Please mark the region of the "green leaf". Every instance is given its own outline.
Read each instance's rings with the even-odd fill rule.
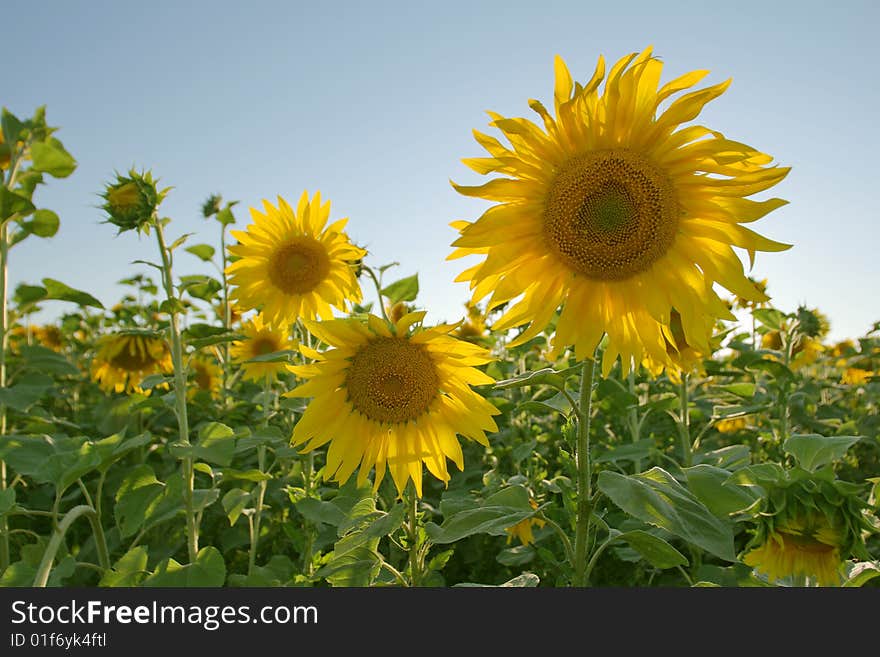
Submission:
[[[333,587],[366,587],[371,585],[381,570],[381,562],[375,552],[375,546],[370,547],[360,547],[338,556],[331,552],[331,558],[327,565],[318,570],[315,574],[315,578],[325,578]]]
[[[305,498],[295,503],[295,509],[308,520],[316,524],[321,523],[337,526],[346,521],[347,517],[344,511],[334,504],[330,502],[311,498]]]
[[[534,560],[536,553],[533,547],[526,545],[518,545],[513,547],[503,550],[496,556],[496,560],[503,565],[510,567],[522,566]]]
[[[693,459],[695,464],[704,464],[726,469],[732,471],[749,465],[751,458],[750,453],[750,449],[748,445],[737,444],[706,452],[699,452],[694,455]]]
[[[370,515],[378,516],[367,522],[364,526],[345,536],[334,545],[334,553],[338,556],[344,554],[364,545],[372,540],[384,537],[397,530],[403,522],[405,509],[404,504],[396,504],[389,513],[379,512]],[[372,503],[372,498],[364,498]]]
[[[549,385],[560,390],[564,389],[565,383],[565,377],[561,374],[550,367],[535,371],[525,372],[512,378],[500,381],[494,384],[494,388],[499,389],[518,388],[526,386],[539,385]]]
[[[827,437],[816,434],[796,434],[788,438],[783,444],[783,450],[794,457],[802,468],[811,472],[821,467],[844,457],[849,448],[861,439],[861,436],[835,436]]]
[[[132,535],[138,531],[145,521],[147,514],[156,504],[162,494],[164,486],[155,476],[153,469],[145,463],[134,467],[124,477],[116,494],[116,504],[114,508],[114,514],[121,536],[125,538]]]
[[[635,442],[618,446],[613,449],[598,456],[594,461],[598,463],[605,462],[630,461],[638,461],[648,458],[656,449],[654,440],[649,438],[647,439],[641,439]]]
[[[734,418],[748,415],[763,411],[769,408],[769,403],[763,403],[761,404],[739,405],[714,406],[712,417],[715,419],[723,419]]]
[[[627,476],[609,471],[600,472],[597,485],[615,504],[628,513],[643,521],[661,528],[727,561],[736,561],[732,531],[729,523],[724,522],[715,516],[688,490],[681,485],[666,471],[656,466],[643,474]]]
[[[537,587],[540,582],[540,578],[535,573],[525,572],[499,585],[487,585],[483,584],[466,582],[455,584],[454,587],[466,587],[495,588],[499,587],[526,588]]]
[[[35,286],[24,284],[19,284],[15,289],[13,297],[16,304],[21,307],[38,302],[46,298],[47,293],[46,289],[41,286]]]
[[[36,209],[32,202],[27,198],[15,192],[9,190],[4,185],[0,185],[0,221],[3,221],[15,214],[28,215]]]
[[[231,527],[237,520],[250,503],[252,497],[250,492],[237,488],[232,488],[222,497],[222,505],[229,521]]]
[[[880,576],[880,563],[876,562],[857,562],[850,570],[843,587],[862,587],[869,581]]]
[[[230,207],[236,203],[232,202],[226,207],[220,210],[215,216],[216,220],[224,226],[230,225],[235,223],[235,219]]]
[[[0,388],[0,405],[4,405],[21,412],[26,412],[48,391],[54,386],[52,378],[41,376],[32,382],[26,383],[18,383],[7,388]]]
[[[0,516],[11,510],[15,506],[16,500],[16,492],[14,488],[8,488],[0,490]]]
[[[16,236],[13,243],[18,243],[28,235],[33,234],[42,238],[48,238],[54,236],[57,232],[60,225],[60,220],[57,214],[50,210],[44,209],[37,209],[30,220],[23,220],[19,222],[21,230]]]
[[[223,476],[223,481],[241,480],[244,481],[257,482],[272,480],[273,476],[257,469],[251,469],[242,471],[230,468],[225,468],[222,470]]]
[[[179,458],[187,456],[203,460],[216,465],[229,466],[235,453],[235,434],[231,428],[221,423],[215,422],[208,422],[199,429],[198,438],[195,444],[186,446],[179,444],[172,445],[172,453]]]
[[[185,251],[194,255],[203,261],[210,262],[215,254],[215,248],[207,244],[197,244],[186,248]]]
[[[505,529],[521,521],[534,515],[535,511],[530,505],[528,492],[524,487],[518,485],[505,488],[479,503],[472,501],[472,507],[463,509],[448,518],[439,526],[433,523],[427,523],[426,530],[433,542],[439,544],[455,542],[471,535],[482,533],[494,535],[503,535]]]
[[[279,351],[273,352],[252,357],[244,362],[249,363],[266,363],[289,362],[291,359],[297,352],[293,350],[283,350]]]
[[[57,178],[64,178],[70,175],[76,168],[77,162],[65,149],[59,140],[50,137],[45,140],[32,143],[30,149],[33,169],[40,172],[47,173]]]
[[[654,567],[660,569],[672,568],[678,566],[685,566],[689,564],[687,558],[665,540],[648,532],[641,530],[634,530],[620,534],[617,539],[625,541]]]
[[[759,309],[753,310],[753,316],[759,323],[766,327],[777,331],[782,330],[786,315],[777,309],[768,308]]]
[[[189,275],[180,277],[181,282],[179,286],[181,292],[188,292],[192,297],[208,301],[212,301],[217,293],[222,289],[222,284],[217,280],[212,277],[205,275]]]
[[[173,559],[169,558],[160,562],[154,572],[142,582],[142,586],[149,587],[222,587],[226,580],[226,569],[225,562],[220,552],[214,546],[201,548],[193,564],[182,565]]]
[[[176,239],[168,248],[168,250],[173,252],[187,241],[188,237],[189,237],[196,233],[185,233]]]
[[[387,298],[391,304],[403,301],[412,301],[416,299],[419,291],[419,287],[418,274],[401,279],[390,284],[381,290],[381,294]]]
[[[69,301],[81,306],[90,306],[102,309],[104,308],[103,304],[93,296],[83,291],[74,289],[59,281],[45,277],[41,282],[47,291],[47,299]]]
[[[685,469],[688,487],[701,502],[714,514],[721,517],[726,517],[747,508],[753,504],[759,496],[752,489],[737,485],[729,481],[731,475],[730,471],[708,465],[697,465]]]
[[[723,385],[715,386],[715,389],[733,394],[746,399],[751,399],[754,397],[756,390],[756,384],[749,382],[740,382]]]
[[[4,141],[8,144],[13,145],[20,140],[20,134],[26,125],[13,114],[4,107],[0,116],[0,130],[2,130]]]
[[[0,457],[18,474],[31,477],[38,483],[50,483],[60,474],[56,462],[53,458],[55,454],[54,441],[47,435],[32,436],[22,435],[5,435],[0,437]]]
[[[146,546],[137,546],[127,552],[115,562],[111,570],[106,571],[99,582],[99,586],[106,587],[137,587],[147,574],[148,552]]]
[[[70,376],[80,376],[80,370],[69,361],[62,355],[48,348],[38,345],[24,345],[19,348],[24,362],[24,366],[29,370],[42,373],[49,373]]]

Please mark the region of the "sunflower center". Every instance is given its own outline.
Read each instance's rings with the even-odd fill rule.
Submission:
[[[279,350],[274,340],[266,337],[257,337],[252,344],[252,352],[254,356],[259,356],[273,353]]]
[[[575,156],[563,165],[550,186],[545,200],[543,232],[550,249],[572,270],[589,278],[603,280],[623,280],[646,270],[671,247],[677,230],[680,211],[672,183],[665,173],[639,154],[625,149],[611,149]]]
[[[380,337],[367,343],[352,358],[346,381],[349,398],[354,408],[373,421],[396,424],[414,420],[425,414],[438,393],[439,380],[435,365],[424,347],[399,337]]]
[[[273,285],[286,294],[301,294],[309,292],[316,288],[326,277],[330,268],[330,261],[325,248],[321,243],[309,236],[300,236],[278,248],[269,259],[268,268],[268,276]]]
[[[126,342],[121,350],[109,359],[110,364],[114,367],[129,372],[135,372],[142,371],[150,367],[158,361],[151,355],[146,344],[139,342]]]

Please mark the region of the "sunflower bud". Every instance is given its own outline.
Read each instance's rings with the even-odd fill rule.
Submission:
[[[158,190],[150,172],[141,173],[131,170],[128,176],[121,176],[117,173],[117,181],[113,184],[108,184],[102,197],[106,201],[102,208],[108,215],[108,222],[118,226],[121,232],[141,229],[151,220],[158,206],[168,190]]]
[[[811,338],[820,338],[825,336],[829,331],[830,327],[828,319],[824,314],[815,309],[809,309],[801,305],[797,311],[797,316],[800,331]]]

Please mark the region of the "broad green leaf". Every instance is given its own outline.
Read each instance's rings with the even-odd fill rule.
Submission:
[[[786,318],[785,314],[776,309],[770,308],[759,309],[753,310],[753,316],[759,323],[768,328],[775,330],[782,330],[783,325]]]
[[[643,530],[634,530],[622,533],[615,538],[625,541],[654,567],[660,569],[672,568],[678,566],[687,566],[689,563],[686,557],[666,541],[661,538]]]
[[[186,251],[194,255],[203,261],[210,262],[215,253],[215,248],[207,244],[197,244],[186,248],[185,251]]]
[[[16,288],[13,297],[14,302],[19,306],[23,306],[41,301],[46,298],[47,293],[46,289],[41,286],[35,286],[24,284],[19,284]]]
[[[243,362],[248,363],[267,363],[290,362],[292,358],[297,352],[293,350],[282,350],[279,351],[258,355]]]
[[[257,469],[251,469],[242,471],[230,468],[225,468],[222,470],[224,482],[236,480],[255,482],[267,481],[273,479],[272,475],[268,474]]]
[[[40,172],[47,173],[57,178],[64,178],[70,175],[76,168],[76,161],[64,148],[59,140],[50,137],[45,140],[32,143],[30,149],[33,169]]]
[[[195,444],[187,446],[175,444],[172,449],[172,453],[179,457],[189,455],[194,458],[203,460],[216,465],[228,466],[231,462],[235,452],[235,434],[231,428],[221,423],[215,422],[209,422],[199,429],[198,438]]]
[[[385,287],[381,290],[381,294],[387,298],[391,304],[403,301],[412,301],[416,299],[419,291],[419,287],[418,274],[401,279]]]
[[[24,367],[30,370],[42,373],[47,373],[71,376],[80,376],[80,370],[62,355],[48,348],[38,345],[28,345],[19,348],[24,363]]]
[[[397,504],[389,513],[375,512],[379,515],[364,526],[341,538],[334,546],[334,552],[338,557],[366,544],[374,539],[379,539],[397,530],[403,522],[405,509],[404,504]],[[372,503],[372,498],[368,498]]]
[[[14,241],[15,243],[19,242],[28,235],[33,234],[42,238],[48,238],[53,236],[57,233],[60,223],[58,215],[52,211],[47,209],[36,209],[30,220],[22,220],[19,224],[21,228],[21,232],[17,235]]]
[[[634,406],[638,405],[638,397],[630,392],[620,381],[610,378],[602,378],[596,386],[596,398],[599,403],[605,403],[612,412],[621,413]]]
[[[598,456],[594,461],[598,463],[606,462],[629,461],[638,461],[648,458],[656,449],[655,443],[653,439],[641,439],[635,442],[617,446],[610,450]]]
[[[127,552],[115,562],[111,570],[106,571],[99,582],[99,586],[106,587],[137,587],[147,574],[148,552],[146,546],[137,546]]]
[[[732,471],[749,465],[751,457],[750,453],[750,449],[748,445],[737,444],[706,452],[699,452],[693,455],[693,460],[695,464],[704,464],[726,469]]]
[[[346,513],[336,505],[330,502],[312,498],[305,498],[295,503],[295,509],[308,520],[314,523],[325,523],[333,526],[337,526],[346,521]]]
[[[74,289],[59,281],[45,277],[41,282],[47,291],[47,299],[68,301],[81,306],[90,306],[102,309],[104,308],[103,304],[93,296],[86,292]]]
[[[712,554],[728,561],[736,561],[732,531],[730,525],[716,517],[689,491],[680,484],[666,471],[657,466],[644,473],[628,476],[609,471],[600,472],[598,480],[599,488],[620,508],[643,521],[662,528],[690,543],[698,546]]]
[[[187,241],[188,237],[192,236],[195,233],[186,233],[175,239],[173,243],[168,247],[168,250],[173,252]]]
[[[12,113],[4,107],[0,116],[0,130],[3,134],[5,143],[10,144],[14,144],[19,141],[19,136],[26,125],[21,121]]]
[[[222,555],[214,546],[201,548],[193,564],[182,565],[173,559],[166,559],[159,563],[154,572],[142,582],[142,586],[149,587],[222,587],[226,580],[226,566]]]
[[[116,504],[114,508],[114,515],[122,537],[125,538],[132,535],[138,531],[145,521],[148,511],[155,506],[162,494],[164,486],[156,477],[152,468],[145,464],[133,467],[126,475],[122,481],[116,494]]]
[[[60,474],[56,463],[53,459],[55,452],[54,441],[47,435],[5,435],[0,437],[0,456],[15,473],[31,477],[38,483],[51,483]]]
[[[193,489],[193,509],[195,513],[200,513],[219,499],[219,489],[215,488],[208,489]]]
[[[714,386],[715,389],[730,393],[746,399],[750,399],[754,397],[756,390],[756,384],[749,382],[738,382],[724,385]]]
[[[518,388],[526,386],[539,385],[549,385],[560,390],[564,388],[565,382],[565,377],[560,373],[550,368],[545,368],[540,370],[527,372],[520,374],[515,377],[497,382],[493,387],[497,389]]]
[[[745,486],[757,486],[766,487],[777,483],[784,480],[786,475],[785,470],[779,465],[775,463],[760,463],[742,468],[732,473],[730,477],[729,482]]]
[[[8,488],[0,490],[0,516],[11,510],[15,506],[16,500],[16,492],[14,488]]]
[[[846,580],[843,587],[862,587],[869,581],[880,576],[880,562],[858,562],[850,569]]]
[[[518,545],[513,547],[503,550],[496,556],[496,560],[503,565],[510,567],[522,566],[534,560],[536,552],[530,545]]]
[[[748,415],[763,411],[769,408],[769,403],[764,403],[760,404],[713,406],[713,419],[726,419],[739,417]]]
[[[213,301],[215,296],[222,288],[222,284],[217,280],[212,277],[205,275],[180,276],[180,288],[181,292],[185,291],[195,298],[201,299],[207,301]]]
[[[750,488],[739,486],[729,481],[731,473],[727,470],[707,465],[697,465],[685,469],[688,487],[701,502],[714,514],[721,517],[726,517],[747,508],[753,504],[759,496]]]
[[[535,510],[530,506],[528,490],[519,485],[506,488],[487,498],[478,506],[461,510],[449,517],[439,526],[433,523],[428,523],[425,528],[433,542],[438,544],[451,543],[475,534],[484,533],[495,535],[502,535],[505,529],[535,514]]]
[[[325,578],[333,587],[365,587],[370,586],[378,575],[381,568],[381,562],[375,552],[375,545],[359,547],[338,556],[333,553],[329,562],[315,573],[315,578]],[[379,539],[373,539],[372,543],[377,543]]]
[[[250,503],[252,497],[250,492],[237,488],[232,488],[222,497],[222,505],[229,521],[231,527],[237,520]]]
[[[537,587],[540,582],[540,578],[535,574],[526,572],[511,579],[499,585],[488,585],[476,583],[465,582],[453,585],[456,587],[479,587],[494,588],[498,587],[525,588]]]
[[[21,412],[26,412],[47,392],[54,386],[53,382],[50,377],[40,376],[40,379],[29,383],[18,383],[6,388],[0,388],[0,404],[14,409]]]
[[[32,202],[27,198],[15,192],[8,190],[4,185],[0,185],[0,221],[4,221],[10,217],[16,214],[24,216],[28,215],[36,209]]]
[[[783,451],[795,457],[801,467],[812,472],[821,467],[842,458],[851,446],[860,440],[861,436],[833,436],[827,437],[816,434],[796,434],[788,438],[783,444]]]

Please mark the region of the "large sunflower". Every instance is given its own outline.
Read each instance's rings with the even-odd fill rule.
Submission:
[[[277,374],[285,371],[286,363],[282,361],[247,362],[255,358],[273,353],[296,348],[296,342],[292,340],[289,333],[286,329],[280,328],[264,321],[263,315],[257,315],[243,324],[240,332],[245,336],[244,340],[233,342],[230,351],[232,361],[242,366],[245,378],[258,382],[264,382],[267,378],[274,379]]]
[[[707,71],[690,72],[658,88],[662,65],[648,50],[626,56],[612,67],[601,95],[598,88],[606,76],[601,56],[593,77],[584,86],[574,83],[561,57],[555,60],[554,116],[534,99],[529,104],[543,120],[543,129],[525,118],[506,118],[490,112],[493,126],[500,129],[512,146],[475,131],[476,139],[492,157],[463,160],[481,175],[496,172],[504,175],[477,187],[454,185],[460,193],[497,202],[474,222],[459,221],[451,224],[461,232],[451,258],[477,254],[485,258],[456,279],[470,282],[475,302],[490,295],[489,308],[514,301],[493,328],[503,330],[529,324],[513,344],[521,344],[546,328],[561,304],[554,345],[555,349],[573,345],[578,359],[590,357],[604,332],[609,338],[602,368],[606,375],[619,354],[625,372],[646,353],[657,361],[667,361],[665,333],[673,308],[680,314],[685,341],[701,353],[710,353],[705,317],[735,319],[713,290],[715,282],[747,300],[762,301],[768,298],[747,279],[733,245],[753,252],[785,250],[788,246],[765,238],[743,226],[786,203],[777,198],[757,202],[746,198],[783,180],[789,169],[767,166],[773,158],[702,126],[679,127],[695,118],[705,104],[725,91],[729,81],[680,96],[661,113],[660,104],[703,79]]]
[[[253,222],[245,231],[231,231],[240,244],[229,246],[229,252],[240,258],[227,267],[230,285],[235,286],[231,297],[242,310],[259,308],[269,322],[276,324],[291,323],[297,319],[332,318],[332,307],[344,310],[348,302],[360,302],[361,292],[353,265],[365,255],[365,251],[351,244],[343,230],[348,219],[341,219],[327,226],[331,203],[322,203],[319,191],[310,202],[308,193],[304,192],[295,210],[280,196],[277,208],[267,201],[263,201],[265,214],[251,207]]]
[[[358,485],[362,485],[375,464],[374,489],[378,489],[388,467],[400,495],[411,478],[420,497],[422,493],[422,463],[439,480],[448,482],[447,456],[461,471],[464,459],[456,433],[488,446],[485,432],[498,430],[492,417],[499,410],[468,386],[492,383],[493,379],[474,367],[492,361],[486,350],[448,335],[457,325],[409,329],[423,320],[424,311],[405,314],[392,327],[373,315],[365,322],[354,318],[305,323],[310,332],[333,348],[323,353],[301,346],[302,353],[316,362],[289,368],[307,382],[286,394],[292,397],[314,397],[294,429],[291,441],[309,451],[330,441],[325,472],[343,484],[359,466]]]
[[[119,392],[144,392],[140,387],[141,380],[152,374],[169,374],[174,370],[169,347],[164,339],[147,335],[121,333],[101,337],[98,342],[96,354],[91,364],[91,377],[103,390]]]

